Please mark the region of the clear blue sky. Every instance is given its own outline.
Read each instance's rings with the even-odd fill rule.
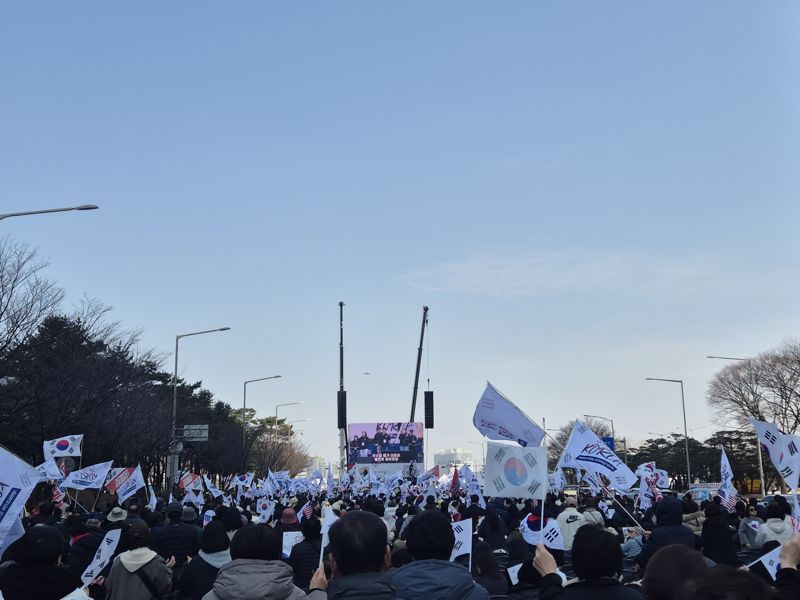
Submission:
[[[42,2],[5,4],[0,27],[0,207],[6,211],[95,202],[102,210],[3,221],[0,230],[38,247],[53,263],[49,272],[76,302],[84,294],[114,306],[113,316],[129,327],[144,327],[143,344],[170,353],[175,333],[228,325],[232,331],[182,342],[181,375],[202,382],[220,398],[239,406],[243,380],[280,373],[284,379],[251,386],[250,403],[267,416],[278,402],[305,401],[281,414],[301,420],[313,453],[336,458],[335,395],[338,384],[338,300],[345,300],[349,420],[404,420],[408,417],[421,307],[430,304],[429,376],[437,397],[437,427],[429,438],[431,451],[479,440],[470,417],[487,379],[534,417],[555,426],[586,412],[614,417],[618,432],[635,439],[681,426],[678,387],[643,381],[646,376],[685,378],[689,428],[707,425],[706,384],[722,363],[705,359],[705,354],[753,355],[799,333],[798,243],[800,163],[800,6],[795,2],[677,2],[659,6],[633,2],[403,2],[276,3],[146,2],[131,4]]]

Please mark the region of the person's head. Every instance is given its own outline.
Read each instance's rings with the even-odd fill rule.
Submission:
[[[576,497],[572,496],[567,496],[565,499],[565,503],[567,507],[573,507],[573,508],[577,506],[577,501]]]
[[[139,508],[137,504],[133,503],[134,504],[130,504],[127,510],[128,510],[129,515],[139,515]]]
[[[470,495],[470,502],[473,504],[478,504],[479,502],[479,498],[477,494],[474,494]]]
[[[495,506],[489,505],[486,509],[485,520],[487,524],[492,530],[496,530],[500,528],[500,519]]]
[[[178,521],[183,513],[183,509],[182,505],[178,502],[172,502],[168,504],[166,512],[169,519],[173,521]]]
[[[194,523],[197,519],[197,514],[194,508],[190,506],[184,506],[181,517],[181,521],[189,523]]]
[[[785,512],[783,508],[780,503],[775,502],[771,502],[767,507],[767,511],[766,515],[768,519],[771,518],[783,519],[785,516]]]
[[[688,579],[682,587],[682,594],[674,597],[680,600],[773,600],[781,597],[777,591],[760,578],[746,571],[738,570],[731,567],[717,566],[710,569],[701,576]]]
[[[249,527],[240,528],[233,537],[230,545],[231,559],[277,560],[281,559],[282,541],[280,533],[274,528],[262,524]]]
[[[129,549],[133,550],[134,549],[148,547],[151,543],[152,539],[150,530],[145,523],[141,521],[137,521],[130,525],[128,532],[128,537]]]
[[[240,529],[242,526],[241,514],[237,508],[231,506],[226,509],[223,514],[222,521],[227,531],[234,531]]]
[[[682,525],[683,521],[683,507],[682,502],[673,496],[669,495],[665,495],[660,502],[657,503],[654,510],[657,520],[658,526]]]
[[[582,579],[591,580],[607,577],[613,577],[621,573],[623,560],[621,547],[616,537],[602,528],[589,525],[583,525],[576,531],[572,549],[572,565],[577,576]]]
[[[3,559],[12,560],[24,564],[57,564],[64,549],[65,540],[55,527],[46,525],[37,525],[27,530],[21,538],[13,543],[5,554]]]
[[[707,519],[724,518],[727,514],[727,510],[720,504],[712,503],[707,506],[704,513]]]
[[[407,527],[406,533],[407,545],[409,550],[416,560],[437,559],[446,561],[450,559],[455,540],[453,531],[448,519],[440,511],[425,511],[419,515],[414,517]]]
[[[597,508],[598,506],[598,502],[597,498],[593,497],[587,497],[585,501],[585,507],[588,508]]]
[[[754,518],[758,517],[758,509],[756,505],[749,504],[747,508],[747,516],[751,518]]]
[[[291,508],[287,508],[283,510],[280,521],[283,526],[289,526],[297,524],[298,520],[295,510]]]
[[[219,552],[226,550],[230,547],[230,541],[224,525],[219,521],[213,520],[206,525],[201,534],[200,549],[204,552],[209,554]]]
[[[65,522],[65,531],[71,536],[79,535],[88,532],[88,528],[84,520],[78,515],[70,515]]]
[[[329,531],[329,545],[331,566],[335,576],[344,576],[358,573],[377,572],[387,569],[391,562],[391,554],[387,542],[387,531],[383,520],[374,514],[367,511],[349,512],[332,524]],[[415,517],[408,526],[410,530],[416,520],[424,517]]]
[[[704,576],[707,572],[708,568],[701,554],[685,545],[674,544],[663,547],[654,553],[647,566],[643,583],[643,589],[648,600],[671,600],[677,597],[687,579]]]
[[[51,502],[46,502],[39,505],[38,509],[41,516],[51,516],[54,511],[54,504]]]
[[[312,541],[321,540],[321,522],[317,517],[313,516],[302,519],[304,520],[301,523],[301,530],[304,539]]]

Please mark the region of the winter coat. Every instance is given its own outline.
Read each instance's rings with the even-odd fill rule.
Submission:
[[[543,577],[539,600],[644,600],[644,596],[637,588],[625,586],[615,579],[611,578],[605,578],[597,580],[584,580],[576,582],[564,587],[560,575],[556,574],[550,574]]]
[[[756,544],[756,538],[758,529],[753,529],[752,524],[757,524],[759,529],[763,525],[764,521],[758,517],[752,518],[748,516],[741,520],[738,530],[739,537],[739,541],[742,546],[748,546],[755,549],[760,548]]]
[[[486,589],[491,597],[494,596],[503,596],[507,594],[508,590],[508,582],[505,577],[497,579],[479,575],[474,578],[475,582]]]
[[[505,548],[506,538],[508,531],[505,525],[501,519],[498,519],[498,529],[492,529],[486,518],[481,523],[477,530],[478,537],[489,543],[493,551],[494,550]]]
[[[305,540],[293,546],[288,561],[294,573],[294,582],[296,586],[302,589],[308,589],[311,578],[316,570],[319,566],[321,551],[321,540]]]
[[[330,582],[327,592],[327,600],[393,600],[397,597],[395,593],[395,586],[389,574],[373,572],[336,577]]]
[[[539,600],[541,587],[537,584],[524,584],[520,583],[512,588],[507,594],[508,600]]]
[[[582,514],[584,520],[584,524],[597,525],[601,527],[605,527],[605,519],[603,515],[599,510],[592,508],[587,508]]]
[[[164,559],[148,548],[136,548],[122,553],[115,559],[110,572],[105,582],[106,600],[152,600],[152,595],[138,574],[139,571],[149,578],[156,590],[162,595],[168,593],[172,586],[172,570],[166,566]]]
[[[212,553],[206,553],[201,550],[196,558],[183,567],[177,587],[183,596],[192,600],[199,600],[212,589],[215,580],[220,567],[232,561],[230,553],[227,549],[223,551]]]
[[[571,551],[574,538],[577,531],[580,527],[586,523],[584,514],[578,512],[575,507],[569,506],[560,513],[557,520],[563,538],[565,551]]]
[[[478,521],[480,517],[485,516],[486,511],[477,504],[472,504],[465,508],[462,515],[462,520],[471,519],[473,520],[473,531],[476,531],[478,527]]]
[[[740,562],[737,555],[733,537],[735,532],[728,524],[727,514],[720,514],[706,519],[702,530],[703,554],[716,563],[733,566],[738,566]]]
[[[153,534],[154,547],[160,556],[166,560],[174,555],[177,566],[182,566],[186,561],[187,557],[195,557],[199,549],[200,539],[199,530],[196,526],[177,521],[169,524],[160,529]]]
[[[685,525],[691,528],[694,533],[698,534],[702,533],[703,525],[706,519],[705,515],[703,511],[692,512],[694,513],[683,514],[683,521]]]
[[[682,502],[673,496],[665,496],[656,506],[654,511],[657,521],[657,527],[652,530],[639,555],[635,558],[635,562],[643,569],[653,554],[662,547],[673,544],[680,544],[695,548],[695,536],[692,530],[683,524],[682,513]]]
[[[79,578],[83,573],[92,561],[96,552],[103,540],[105,534],[95,531],[89,531],[89,532],[73,537],[70,541],[67,555],[66,564],[74,576]]]
[[[396,587],[397,596],[405,600],[488,600],[489,596],[487,590],[474,582],[470,573],[463,567],[457,564],[442,560],[431,559],[415,561],[400,568],[391,575]]]
[[[790,539],[794,533],[792,526],[788,519],[769,518],[764,525],[760,527],[755,539],[756,547],[761,548],[766,542],[774,540],[782,544]]]
[[[58,600],[75,597],[70,595],[83,585],[81,580],[73,575],[66,567],[54,565],[34,564],[24,564],[12,562],[5,562],[0,569],[0,596],[5,600]]]
[[[220,568],[212,589],[204,596],[202,600],[300,600],[306,597],[305,593],[293,584],[293,574],[290,566],[279,560],[236,559]]]

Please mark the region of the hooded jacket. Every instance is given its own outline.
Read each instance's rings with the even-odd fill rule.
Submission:
[[[327,600],[395,600],[395,586],[390,576],[385,573],[372,572],[335,577],[331,581],[327,590]]]
[[[791,525],[787,519],[769,518],[764,525],[760,527],[756,535],[755,544],[757,548],[761,548],[766,542],[774,540],[782,544],[790,538],[791,538],[794,532]]]
[[[721,514],[708,517],[704,523],[702,530],[703,554],[716,563],[733,566],[738,566],[741,562],[738,557],[734,543],[734,535],[735,531],[729,526],[727,514]]]
[[[204,596],[202,600],[299,600],[306,597],[305,593],[293,584],[293,573],[291,567],[281,561],[275,560],[237,559],[220,567],[212,589]]]
[[[460,565],[442,560],[431,559],[415,561],[399,569],[392,574],[392,579],[395,585],[397,596],[405,600],[489,600],[489,594],[487,590],[475,583],[469,571]]]
[[[164,559],[148,548],[138,548],[121,553],[116,557],[105,583],[107,600],[150,600],[152,595],[138,574],[139,570],[152,582],[154,587],[160,594],[165,595],[172,589],[172,570],[166,566]]]
[[[763,524],[764,522],[761,518],[757,517],[753,518],[748,516],[743,519],[740,523],[738,531],[740,544],[743,546],[749,546],[752,548],[759,548],[756,544],[756,538],[758,530]],[[758,525],[755,529],[751,525]]]
[[[672,496],[665,496],[656,506],[654,512],[657,522],[656,528],[651,532],[648,539],[644,544],[641,552],[634,561],[644,570],[650,558],[658,549],[671,544],[680,544],[695,548],[695,535],[691,528],[683,525],[683,506],[680,500]]]

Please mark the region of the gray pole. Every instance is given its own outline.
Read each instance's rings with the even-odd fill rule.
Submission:
[[[171,432],[169,450],[169,463],[167,471],[168,481],[168,489],[171,489],[175,475],[174,471],[178,467],[175,463],[176,433],[177,396],[178,355],[179,351],[179,343],[180,335],[176,335],[175,342],[174,370],[173,379],[173,395],[172,418]]]
[[[242,421],[243,419],[242,428],[242,442],[243,440],[242,451],[243,455],[242,459],[243,469],[243,473],[246,472],[246,405],[246,393],[248,380],[243,383],[243,408]]]
[[[679,380],[681,388],[682,403],[683,415],[685,438],[685,446],[687,466],[687,478],[688,482],[687,487],[691,485],[692,482],[690,464],[690,458],[688,438],[688,432],[686,420],[685,402],[683,380]]]

